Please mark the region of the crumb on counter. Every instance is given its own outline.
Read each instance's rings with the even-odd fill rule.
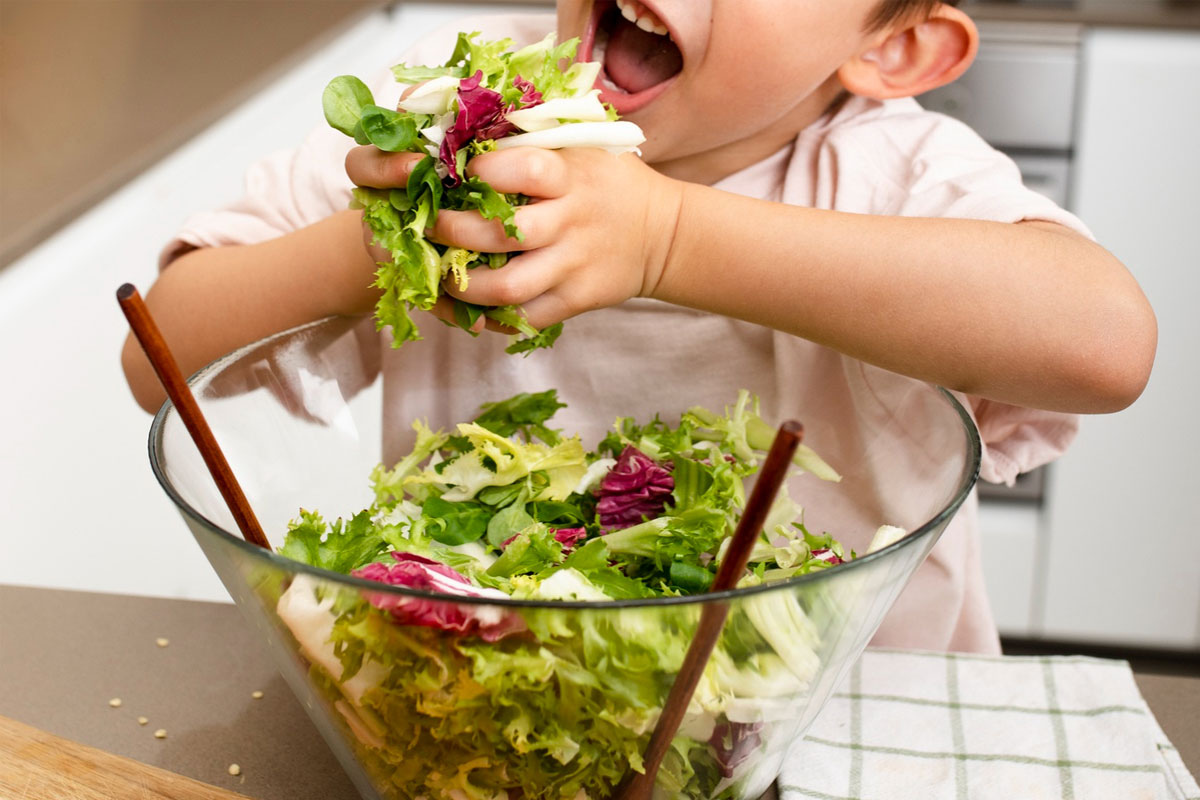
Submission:
[[[142,726],[145,726],[149,721],[147,717],[143,716],[139,716],[137,719],[137,723]]]
[[[263,698],[264,694],[261,690],[257,690],[251,693],[251,697],[254,699],[259,699]]]
[[[156,645],[161,648],[166,648],[169,644],[169,640],[164,637],[158,637],[155,641]]]
[[[239,765],[233,762],[228,768],[228,773],[232,776],[237,776],[241,774],[241,769]]]
[[[122,704],[122,699],[115,697],[109,700],[108,705],[113,708],[119,708]]]
[[[154,733],[155,738],[161,739],[165,739],[167,735],[167,730],[159,728]]]

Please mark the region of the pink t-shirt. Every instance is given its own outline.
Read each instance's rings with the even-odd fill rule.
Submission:
[[[646,299],[636,299],[570,319],[555,347],[523,358],[504,354],[505,337],[485,335],[477,339],[429,318],[417,321],[425,338],[396,350],[379,347],[386,400],[384,457],[399,457],[410,444],[410,420],[426,416],[434,426],[472,418],[483,401],[554,387],[569,406],[555,417],[555,426],[580,433],[588,447],[605,434],[617,416],[676,420],[680,411],[697,404],[720,410],[744,387],[760,396],[765,418],[821,421],[805,438],[818,452],[831,448],[851,423],[845,413],[873,367],[797,337],[757,325]],[[855,97],[805,130],[785,149],[714,184],[724,191],[794,205],[867,214],[965,218],[1006,222],[1046,219],[1089,235],[1078,219],[1023,186],[1016,166],[958,121],[924,110],[912,99],[877,101]],[[244,197],[229,207],[192,216],[163,254],[164,265],[184,248],[256,243],[308,225],[347,207],[351,187],[342,163],[353,141],[330,128],[314,131],[297,149],[271,155],[249,168]],[[998,638],[985,593],[980,558],[976,500],[972,493],[899,599],[872,642],[876,645],[998,653]],[[981,476],[1003,483],[1062,454],[1077,430],[1076,417],[958,395],[978,425],[983,444]],[[465,19],[430,36],[395,63],[431,64],[445,61],[458,30],[481,30],[488,39],[510,36],[518,45],[538,40],[554,28],[553,16],[539,14]],[[863,550],[880,520],[841,520],[827,528],[848,545]],[[371,87],[380,106],[396,103],[401,90],[384,68]],[[902,420],[918,429],[925,419]],[[881,465],[878,483],[888,485]],[[900,398],[876,397],[883,405]]]

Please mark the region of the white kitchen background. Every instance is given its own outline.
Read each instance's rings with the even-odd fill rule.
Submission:
[[[985,26],[984,58],[962,86],[926,103],[973,120],[984,130],[1022,115],[1060,122],[1052,142],[1006,141],[1002,125],[991,138],[1014,153],[1036,187],[1059,195],[1136,274],[1159,315],[1160,339],[1156,368],[1143,398],[1118,415],[1087,418],[1076,446],[1047,472],[1041,501],[984,500],[984,565],[1001,632],[1018,637],[1180,649],[1200,649],[1200,473],[1194,465],[1200,449],[1200,428],[1192,409],[1200,402],[1200,154],[1195,133],[1200,129],[1200,33],[1142,30]],[[113,296],[120,283],[152,284],[158,250],[188,214],[236,198],[246,164],[322,124],[318,95],[330,76],[365,74],[393,61],[418,36],[447,20],[481,11],[479,4],[407,3],[363,19],[278,81],[0,273],[0,417],[4,420],[0,442],[0,583],[225,601],[228,596],[151,474],[145,448],[150,419],[134,405],[121,374],[118,356],[127,328]],[[1045,75],[987,67],[991,55],[1073,78],[1066,94],[1046,96],[1037,76],[1023,88],[988,86],[989,75]],[[528,9],[491,3],[487,10]]]

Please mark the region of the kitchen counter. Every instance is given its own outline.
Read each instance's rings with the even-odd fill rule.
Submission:
[[[6,586],[0,586],[0,714],[73,741],[123,756],[260,800],[357,800],[357,793],[236,609],[228,604]],[[1200,772],[1200,677],[1137,674],[1137,683],[1147,702],[1192,773]],[[230,776],[228,767],[235,762],[241,769],[240,776]],[[157,729],[166,730],[166,738],[154,738]]]

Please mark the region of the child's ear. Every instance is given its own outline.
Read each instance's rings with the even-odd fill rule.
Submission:
[[[880,99],[915,96],[951,82],[965,72],[972,62],[978,49],[978,31],[972,20],[959,9],[943,4],[922,21],[895,27],[875,39],[866,50],[842,65],[837,74],[845,88],[853,94]]]

